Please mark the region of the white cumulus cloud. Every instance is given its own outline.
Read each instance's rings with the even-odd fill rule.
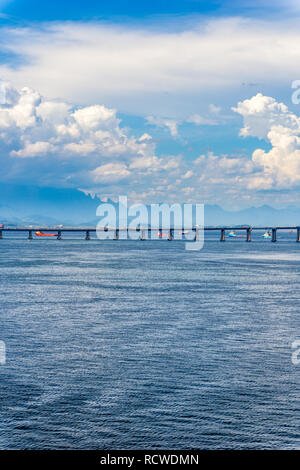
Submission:
[[[187,121],[187,122],[192,123],[196,125],[216,125],[218,124],[217,120],[209,118],[204,117],[198,114],[194,114],[188,118]]]
[[[127,168],[125,164],[119,163],[109,163],[98,167],[91,172],[93,180],[97,183],[98,182],[117,182],[125,178],[130,175],[130,171]]]
[[[28,88],[24,88],[19,91],[15,90],[10,84],[5,84],[8,99],[0,108],[0,129],[2,140],[11,143],[10,153],[12,156],[29,157],[43,156],[50,152],[62,158],[69,156],[82,156],[93,155],[98,158],[126,156],[126,158],[139,156],[143,157],[153,153],[153,147],[150,136],[142,136],[140,140],[130,136],[121,126],[115,110],[99,105],[87,106],[76,110],[66,103],[51,101],[43,98],[39,93]]]
[[[22,171],[26,170],[26,164],[21,162],[36,160],[36,164],[30,164],[30,168],[42,181],[52,179],[51,184],[64,183],[90,187],[96,184],[110,184],[131,179],[136,186],[142,184],[142,178],[149,178],[145,184],[161,184],[161,177],[172,177],[172,172],[179,172],[182,164],[181,158],[172,156],[156,157],[156,146],[150,134],[144,133],[138,137],[130,136],[130,130],[122,126],[116,111],[99,104],[77,108],[66,103],[47,99],[32,89],[24,88],[18,91],[9,84],[4,83],[6,102],[0,106],[0,159],[16,177],[18,168]],[[22,173],[21,177],[30,179],[31,175]]]
[[[233,110],[243,116],[244,122],[244,126],[241,130],[241,135],[245,137],[250,136],[256,137],[267,140],[271,145],[271,150],[256,149],[252,155],[252,163],[257,166],[258,171],[262,168],[262,174],[255,174],[249,182],[249,189],[270,189],[274,188],[281,189],[300,185],[300,118],[288,110],[288,108],[285,104],[277,102],[274,98],[263,95],[260,93],[251,98],[239,103]]]
[[[149,124],[160,127],[164,128],[164,127],[168,129],[172,137],[177,137],[178,135],[178,125],[182,122],[177,120],[165,118],[156,117],[152,116],[148,116],[146,119]]]

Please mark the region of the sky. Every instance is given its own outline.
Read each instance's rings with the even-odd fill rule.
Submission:
[[[115,199],[125,194],[133,202],[185,202],[217,204],[232,209],[269,204],[275,207],[298,206],[300,192],[300,87],[300,30],[300,1],[242,1],[162,0],[142,1],[70,1],[0,0],[0,182],[63,188],[75,188]]]

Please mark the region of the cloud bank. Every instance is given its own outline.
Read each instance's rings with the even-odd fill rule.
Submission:
[[[298,58],[300,54],[300,36],[298,20],[263,21],[258,19],[234,18],[207,19],[199,18],[191,22],[181,17],[180,26],[168,22],[168,30],[151,25],[142,27],[96,22],[58,22],[24,28],[18,27],[2,29],[1,48],[5,53],[14,56],[16,60],[0,65],[0,76],[12,82],[19,88],[26,85],[39,90],[44,95],[53,99],[57,97],[84,105],[88,103],[99,102],[124,112],[163,117],[170,116],[176,119],[182,119],[194,114],[203,114],[202,106],[213,102],[222,103],[229,98],[236,101],[247,85],[268,87],[271,83],[274,87],[289,83],[299,75]]]
[[[20,160],[36,160],[35,167],[36,171],[40,167],[41,179],[44,175],[45,162],[58,170],[51,184],[79,184],[90,187],[95,183],[116,183],[128,177],[146,173],[148,175],[154,173],[164,174],[178,167],[178,157],[168,156],[159,158],[155,154],[155,147],[151,135],[143,133],[139,138],[133,137],[128,129],[122,126],[115,110],[101,105],[95,105],[83,107],[75,107],[66,103],[45,99],[37,92],[28,88],[24,88],[19,91],[12,87],[8,82],[4,84],[6,103],[0,106],[0,133],[1,157],[3,162],[11,161],[10,170],[14,168],[14,176]],[[23,175],[24,179],[30,179],[31,174]],[[27,166],[22,165],[23,170]]]
[[[229,203],[239,205],[260,200],[260,190],[274,198],[275,193],[293,188],[298,192],[300,187],[300,118],[288,110],[286,105],[260,93],[237,104],[232,110],[243,118],[243,126],[240,131],[241,138],[258,138],[268,142],[269,150],[258,148],[249,156],[243,153],[217,155],[212,152],[203,153],[192,159],[187,154],[159,155],[151,134],[141,132],[140,136],[133,136],[131,130],[123,125],[115,110],[99,104],[77,107],[64,102],[43,98],[40,93],[28,88],[18,90],[5,83],[6,103],[0,106],[0,146],[1,180],[46,185],[79,187],[87,191],[96,192],[100,195],[117,196],[123,193],[136,202],[172,201]],[[150,120],[154,125],[165,126],[177,136],[177,123],[174,128],[162,120]]]

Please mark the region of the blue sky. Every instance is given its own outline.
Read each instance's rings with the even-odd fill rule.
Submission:
[[[0,2],[1,9],[10,19],[24,22],[29,21],[77,20],[90,19],[103,18],[116,21],[128,21],[136,18],[143,19],[158,15],[177,15],[181,16],[198,14],[205,15],[223,16],[238,15],[256,16],[262,14],[270,14],[275,15],[280,12],[281,16],[283,11],[292,10],[295,2],[271,1],[255,1],[217,0],[213,1],[199,0],[146,0],[142,1],[130,0],[101,0],[101,2],[89,0],[84,1],[80,0],[67,1],[63,2],[56,0],[41,2],[38,0],[4,0]]]
[[[126,194],[132,200],[142,202],[166,201],[218,203],[226,207],[237,208],[268,203],[279,207],[298,204],[300,183],[299,104],[292,102],[292,82],[299,78],[300,41],[298,24],[300,13],[299,2],[293,1],[217,1],[209,2],[200,0],[135,2],[113,1],[40,2],[32,0],[0,1],[0,69],[2,105],[0,111],[1,181],[46,186],[79,188],[110,197]]]

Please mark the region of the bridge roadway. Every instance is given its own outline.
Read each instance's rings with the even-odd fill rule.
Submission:
[[[33,233],[37,232],[46,233],[51,233],[56,234],[58,240],[62,239],[62,232],[82,232],[86,234],[85,239],[90,241],[90,234],[97,231],[110,232],[110,231],[114,232],[114,239],[119,240],[119,232],[129,231],[134,232],[141,233],[141,240],[146,240],[146,231],[150,236],[152,231],[158,232],[162,235],[163,231],[168,231],[168,240],[173,240],[175,231],[185,232],[190,231],[195,232],[195,241],[199,240],[199,231],[220,231],[220,241],[224,242],[226,239],[226,232],[231,231],[245,231],[246,242],[251,242],[251,233],[254,231],[266,231],[271,232],[270,237],[272,242],[277,242],[277,230],[296,230],[296,241],[300,243],[300,226],[279,226],[273,227],[267,226],[261,227],[239,226],[217,226],[200,228],[196,226],[188,228],[126,228],[122,227],[118,228],[107,227],[99,228],[61,228],[19,227],[14,228],[6,227],[0,228],[0,239],[3,239],[3,232],[28,232],[28,239],[33,239]]]

